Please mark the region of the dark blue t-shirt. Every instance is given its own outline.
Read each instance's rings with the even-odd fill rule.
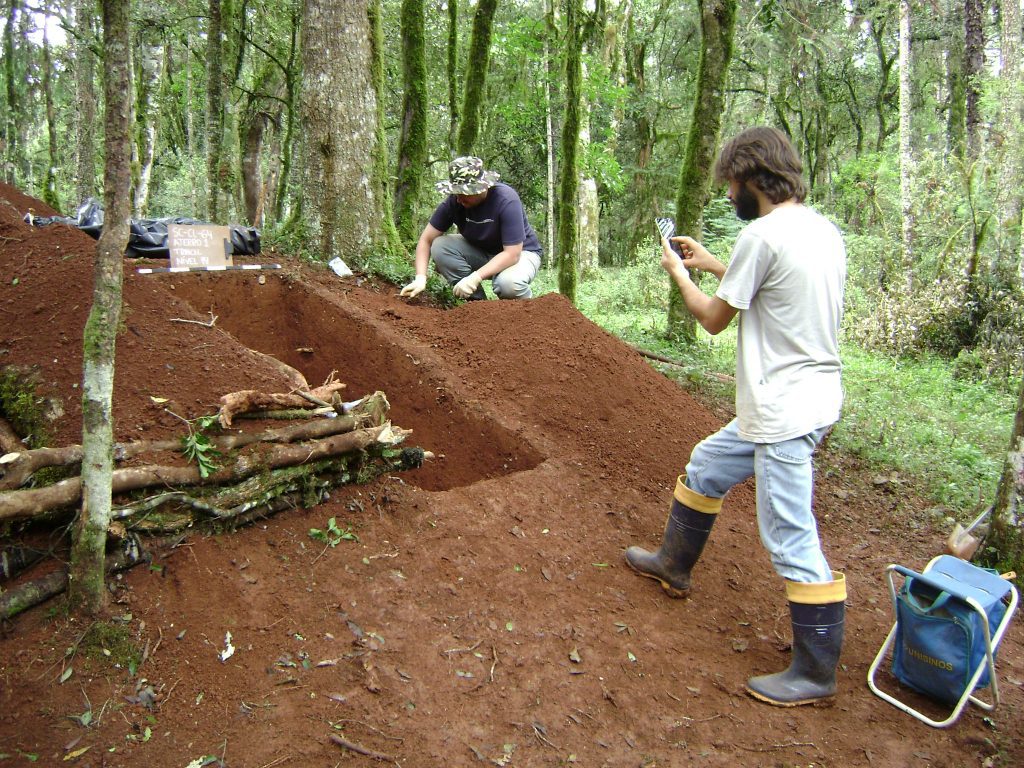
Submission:
[[[471,244],[492,255],[499,253],[508,245],[523,243],[523,250],[542,254],[542,248],[535,232],[528,222],[520,198],[513,188],[503,183],[499,183],[488,190],[487,197],[478,206],[468,209],[459,204],[454,195],[449,195],[435,210],[428,222],[439,231],[445,232],[454,224],[462,236]]]

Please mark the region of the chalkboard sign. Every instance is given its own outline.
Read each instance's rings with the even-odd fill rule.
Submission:
[[[206,224],[169,224],[168,229],[168,246],[172,268],[219,267],[232,265],[232,249],[229,227]]]

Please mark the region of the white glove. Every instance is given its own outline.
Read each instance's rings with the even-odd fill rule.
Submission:
[[[425,275],[416,275],[416,277],[409,283],[402,288],[399,295],[403,297],[414,298],[424,290],[426,286],[427,279]]]
[[[454,285],[453,292],[457,297],[466,299],[476,292],[480,285],[482,279],[478,273],[474,271]]]

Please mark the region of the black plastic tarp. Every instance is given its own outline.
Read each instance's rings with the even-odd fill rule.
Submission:
[[[126,256],[140,258],[169,258],[168,241],[168,224],[206,224],[210,223],[187,217],[169,217],[157,219],[131,219],[129,237]],[[103,226],[104,212],[102,205],[93,198],[89,198],[78,208],[76,217],[55,216],[51,217],[38,217],[26,213],[24,220],[34,226],[44,226],[57,223],[61,223],[77,227],[95,239],[99,238]],[[260,234],[256,228],[230,224],[229,229],[233,255],[258,255],[260,251]]]

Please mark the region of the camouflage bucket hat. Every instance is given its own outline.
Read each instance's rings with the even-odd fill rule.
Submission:
[[[474,195],[483,192],[498,183],[500,175],[496,172],[483,169],[483,163],[480,158],[471,156],[457,157],[449,166],[449,179],[436,182],[435,186],[438,192],[445,194],[464,195]]]

